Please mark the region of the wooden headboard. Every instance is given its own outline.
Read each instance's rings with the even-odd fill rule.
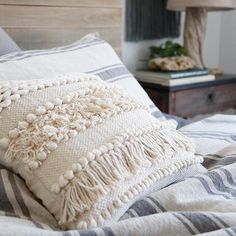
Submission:
[[[34,49],[38,49],[54,47],[68,44],[76,41],[86,34],[92,32],[99,32],[119,53],[121,50],[121,38],[122,24],[121,20],[122,10],[122,0],[0,0],[0,26],[5,29],[23,50]]]

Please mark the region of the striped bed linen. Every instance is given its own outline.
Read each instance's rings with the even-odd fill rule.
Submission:
[[[21,219],[30,223],[34,227],[48,229],[57,229],[58,227],[56,221],[52,215],[43,206],[34,196],[28,189],[22,179],[10,171],[6,170],[4,167],[0,166],[0,218],[5,217],[12,217]],[[0,226],[0,235],[2,230]]]
[[[204,156],[204,166],[209,170],[217,168],[234,163],[235,163],[236,159],[236,115],[215,115],[215,116],[201,120],[201,121],[188,125],[180,129],[182,133],[195,140],[197,149],[197,153]]]
[[[184,127],[179,130],[192,138],[197,144],[198,154],[205,157],[204,165],[210,169],[208,172],[192,176],[177,182],[161,190],[154,192],[148,196],[135,202],[131,208],[122,216],[119,222],[106,227],[83,231],[74,230],[70,231],[61,231],[55,227],[52,227],[46,219],[38,223],[36,216],[30,215],[19,218],[14,210],[13,211],[7,202],[0,204],[5,206],[7,214],[2,211],[0,215],[0,235],[26,235],[79,236],[112,236],[141,235],[154,236],[159,235],[163,236],[178,235],[184,236],[191,235],[206,235],[213,236],[217,235],[228,236],[236,235],[236,138],[236,116],[217,115]],[[1,170],[1,179],[4,177],[3,173],[7,170]],[[46,214],[41,207],[41,214]],[[13,181],[9,181],[10,185],[14,185]],[[18,202],[20,202],[20,198],[15,196]],[[1,194],[7,193],[1,189]],[[48,214],[48,220],[53,220]],[[13,186],[8,186],[8,189],[13,188]],[[15,178],[21,180],[17,175]],[[28,202],[25,201],[28,207]]]
[[[156,192],[143,199],[138,201],[130,208],[119,222],[108,227],[99,228],[91,230],[81,231],[76,230],[68,231],[58,231],[47,228],[44,224],[36,224],[30,220],[21,218],[11,217],[8,215],[0,215],[0,235],[53,235],[57,236],[61,235],[66,236],[110,236],[117,235],[121,236],[128,235],[161,235],[165,236],[178,235],[184,236],[201,234],[204,235],[236,235],[236,164],[232,164],[212,171],[206,174],[203,174],[188,178],[183,181],[174,184],[162,190]]]

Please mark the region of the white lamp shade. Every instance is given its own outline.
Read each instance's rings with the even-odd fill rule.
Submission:
[[[214,11],[231,10],[236,8],[236,0],[168,0],[167,9],[172,10],[179,11],[183,11],[187,8],[192,8],[197,7],[206,8],[210,11]]]

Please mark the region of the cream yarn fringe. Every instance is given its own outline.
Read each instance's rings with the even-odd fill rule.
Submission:
[[[195,148],[191,141],[179,133],[173,130],[172,125],[168,122],[161,123],[159,122],[143,129],[139,129],[134,132],[128,132],[118,136],[110,143],[105,144],[99,148],[88,153],[84,158],[84,164],[79,163],[79,168],[77,171],[74,164],[72,169],[73,175],[68,179],[65,173],[60,180],[64,179],[65,186],[59,187],[63,200],[61,212],[60,224],[63,225],[76,221],[77,218],[80,218],[77,227],[80,228],[94,227],[101,224],[109,214],[105,214],[101,213],[95,216],[89,215],[83,219],[83,214],[90,211],[99,198],[104,196],[115,188],[118,183],[127,179],[135,175],[144,168],[149,168],[153,165],[157,167],[157,172],[160,172],[160,169],[171,172],[176,171],[188,165],[195,163],[199,163],[202,159],[193,155]],[[119,199],[123,204],[115,204],[107,211],[111,212],[115,208],[119,207],[134,197],[134,194],[128,194],[128,199],[123,196]],[[172,164],[172,158],[176,158],[177,154],[180,160]],[[154,175],[152,182],[155,182],[156,179]],[[143,191],[148,187],[143,187],[142,190]]]

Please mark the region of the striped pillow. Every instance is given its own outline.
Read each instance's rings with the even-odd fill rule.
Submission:
[[[59,229],[55,219],[43,206],[39,201],[35,199],[34,195],[30,192],[22,179],[10,171],[0,166],[0,216],[12,217],[24,219],[29,221],[34,226],[39,228],[48,229]]]
[[[139,99],[143,103],[150,108],[153,115],[157,118],[164,119],[164,117],[158,108],[153,103],[134,77],[130,73],[121,61],[109,44],[100,38],[98,34],[90,34],[73,44],[67,46],[44,50],[23,51],[21,52],[13,53],[0,57],[0,80],[24,80],[39,79],[56,75],[61,73],[76,72],[92,73],[97,75],[107,82],[113,82],[125,87],[128,91]]]

